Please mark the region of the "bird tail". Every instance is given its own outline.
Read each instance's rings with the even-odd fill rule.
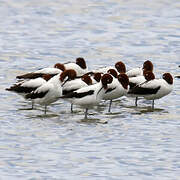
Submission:
[[[44,75],[41,73],[28,73],[26,74],[21,75],[15,77],[18,79],[35,79],[39,77],[42,77]]]

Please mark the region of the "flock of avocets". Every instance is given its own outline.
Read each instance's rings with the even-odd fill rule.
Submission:
[[[119,98],[123,96],[131,97],[135,97],[135,105],[137,106],[138,97],[142,97],[148,100],[152,100],[152,109],[154,109],[154,100],[161,98],[167,95],[172,91],[173,87],[173,76],[169,73],[165,73],[162,75],[162,79],[156,79],[153,70],[153,66],[152,62],[148,60],[143,63],[142,67],[138,68],[134,68],[126,72],[126,65],[121,61],[117,62],[114,66],[105,67],[90,71],[88,70],[85,59],[80,57],[76,59],[76,62],[70,62],[62,64],[58,63],[51,67],[41,69],[36,71],[21,75],[16,77],[19,80],[9,88],[6,89],[6,90],[15,92],[21,95],[26,99],[32,101],[32,110],[34,103],[37,103],[45,106],[45,115],[47,110],[47,106],[56,101],[60,99],[66,100],[71,103],[71,112],[73,112],[73,105],[79,105],[85,109],[85,118],[87,118],[88,113],[88,109],[95,105],[97,105],[103,100],[110,100],[108,112],[109,111],[110,113],[111,109],[112,100]]]

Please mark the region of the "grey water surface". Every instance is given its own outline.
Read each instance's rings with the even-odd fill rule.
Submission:
[[[31,104],[16,94],[4,90],[17,81],[16,76],[24,73],[51,66],[58,62],[74,61],[78,57],[84,57],[90,70],[107,65],[112,65],[121,60],[126,64],[128,69],[141,66],[146,59],[153,61],[156,77],[160,78],[164,72],[170,72],[173,76],[180,75],[180,0],[100,0],[38,0],[0,0],[0,179],[14,180],[19,179],[59,179],[63,180],[78,179],[138,180],[150,180],[154,179],[169,180],[179,179],[180,173],[180,79],[174,79],[174,89],[172,93],[162,99],[155,101],[155,110],[151,111],[151,102],[141,99],[138,107],[134,107],[134,99],[123,97],[114,101],[112,105],[112,112],[108,113],[108,102],[104,102],[90,110],[88,119],[84,120],[84,110],[77,106],[74,107],[75,112],[70,114],[70,104],[61,100],[48,107],[47,115],[43,114],[43,107],[36,105],[34,110],[30,110]]]

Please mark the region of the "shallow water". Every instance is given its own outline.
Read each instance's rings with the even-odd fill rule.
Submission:
[[[35,110],[28,110],[32,105],[16,94],[3,90],[16,81],[15,77],[20,74],[53,65],[58,62],[74,61],[77,56],[85,57],[89,70],[106,65],[111,65],[120,60],[124,61],[128,68],[139,66],[147,59],[151,60],[155,67],[156,76],[161,77],[162,73],[169,72],[175,75],[180,74],[180,26],[180,3],[176,0],[153,0],[148,2],[144,0],[135,1],[115,0],[105,1],[90,0],[84,1],[60,0],[26,1],[0,0],[0,94],[1,107],[0,112],[0,179],[112,179],[178,179],[180,175],[180,86],[180,79],[174,79],[174,91],[167,96],[155,102],[155,110],[151,112],[150,101],[139,100],[139,107],[134,107],[134,100],[124,97],[113,102],[112,107],[112,113],[108,113],[108,102],[102,102],[101,105],[90,110],[89,120],[84,120],[84,110],[76,106],[74,114],[70,114],[70,103],[59,101],[49,107],[46,117],[43,113],[43,107],[36,105]]]

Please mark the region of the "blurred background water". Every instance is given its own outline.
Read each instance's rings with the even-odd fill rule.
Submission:
[[[43,107],[37,105],[35,110],[27,110],[31,104],[15,94],[4,90],[16,81],[15,77],[20,74],[53,65],[58,62],[74,61],[78,57],[84,57],[90,70],[105,65],[113,65],[120,60],[124,62],[128,68],[141,66],[146,59],[151,60],[155,67],[156,77],[160,77],[165,71],[176,75],[180,74],[179,68],[180,62],[180,2],[176,0],[153,0],[149,1],[141,0],[89,0],[83,1],[75,0],[28,0],[0,0],[0,100],[1,104],[0,113],[0,179],[91,179],[108,179],[112,180],[121,179],[150,179],[179,179],[180,173],[180,80],[174,78],[174,89],[171,94],[155,102],[155,112],[150,111],[150,102],[143,100],[139,100],[139,107],[134,107],[134,100],[124,97],[115,101],[112,105],[112,113],[107,113],[108,102],[104,102],[99,106],[90,111],[89,120],[84,120],[83,109],[76,107],[74,115],[70,113],[70,104],[59,101],[48,107],[48,112],[46,116],[43,115]],[[105,120],[108,124],[102,124]]]

